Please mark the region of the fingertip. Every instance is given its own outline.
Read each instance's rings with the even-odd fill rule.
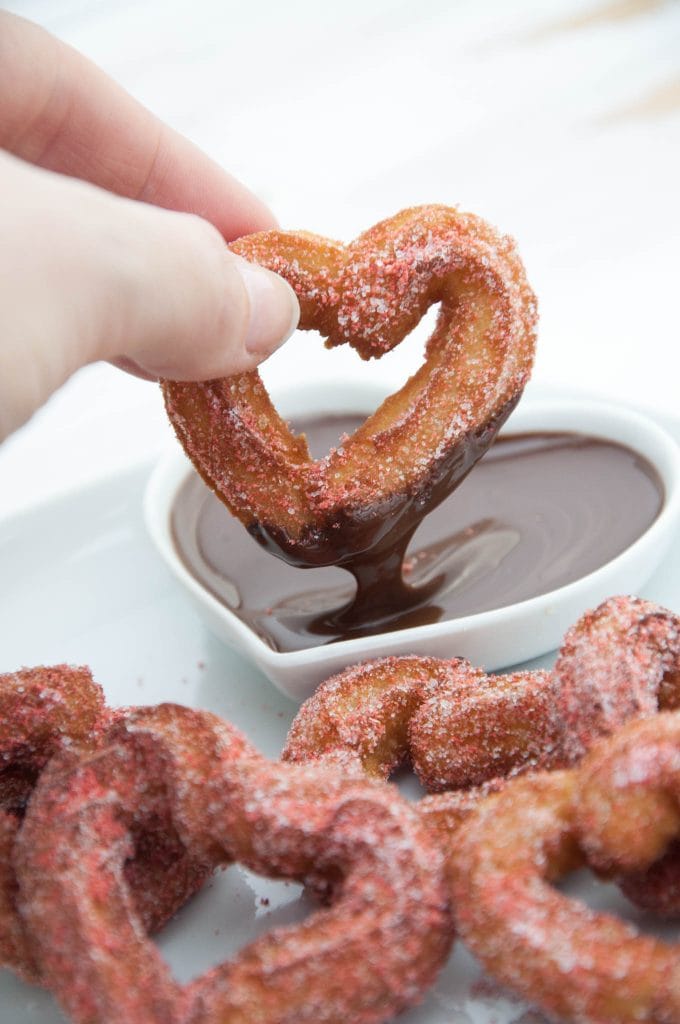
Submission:
[[[213,226],[193,215],[173,214],[148,208],[147,241],[141,262],[146,270],[135,282],[130,303],[122,310],[123,328],[116,335],[125,339],[124,349],[107,353],[122,368],[141,376],[189,381],[206,380],[252,370],[290,337],[297,325],[301,309],[294,291],[282,277],[231,252]]]
[[[269,270],[258,266],[239,257],[234,257],[234,265],[240,275],[248,296],[248,323],[243,343],[246,354],[253,357],[259,362],[269,356],[291,337],[299,323],[300,309],[296,293],[283,278]]]

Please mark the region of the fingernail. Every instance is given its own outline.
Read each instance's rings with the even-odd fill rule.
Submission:
[[[248,353],[263,358],[273,352],[293,334],[298,324],[300,313],[298,300],[293,290],[283,278],[270,271],[239,258],[239,271],[248,294],[250,306],[249,322],[245,339],[245,347]]]

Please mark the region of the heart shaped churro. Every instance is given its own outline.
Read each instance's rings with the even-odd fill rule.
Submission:
[[[27,668],[0,676],[0,967],[9,967],[26,981],[45,983],[17,904],[18,888],[14,857],[15,847],[29,802],[44,773],[49,775],[53,761],[63,769],[105,746],[109,731],[126,719],[125,709],[113,711],[105,705],[103,692],[86,667],[60,666]],[[133,818],[128,822],[132,844],[123,871],[138,920],[145,933],[158,931],[202,884],[218,863],[208,857],[192,858],[163,819],[149,820],[147,815],[142,824]]]
[[[680,829],[680,714],[676,711],[628,722],[610,736],[599,741],[576,768],[512,780],[504,791],[479,804],[459,830],[450,852],[456,922],[471,950],[496,979],[543,1010],[553,1019],[577,1024],[630,1024],[634,1021],[669,1022],[680,1019],[680,991],[677,944],[669,944],[608,913],[596,911],[555,888],[553,882],[583,864],[618,880],[644,875],[662,863]]]
[[[74,1022],[93,1024],[207,1024],[218,1021],[296,1022],[306,1020],[376,1024],[418,1001],[444,961],[454,938],[441,849],[432,842],[415,812],[390,788],[314,766],[294,766],[268,762],[231,726],[208,713],[170,705],[132,710],[111,732],[106,747],[63,768],[55,757],[38,786],[16,842],[21,911],[44,977]],[[163,821],[178,834],[192,858],[240,862],[268,876],[307,882],[330,897],[330,905],[300,924],[278,928],[258,938],[229,963],[218,965],[186,986],[180,986],[143,930],[123,869],[131,849],[130,820]]]
[[[355,433],[321,460],[312,460],[304,436],[295,436],[278,415],[256,371],[202,383],[162,383],[167,410],[181,443],[206,482],[263,545],[294,565],[352,565],[366,552],[403,550],[421,518],[445,497],[484,453],[521,395],[531,369],[535,341],[536,303],[513,243],[477,217],[442,205],[408,209],[374,227],[347,246],[309,234],[272,231],[246,237],[233,244],[233,251],[284,276],[295,290],[301,305],[300,328],[319,331],[329,347],[348,343],[365,359],[382,356],[406,337],[431,305],[440,303],[437,325],[427,345],[425,362],[403,387],[383,403]]]
[[[415,656],[384,657],[350,667],[324,682],[301,707],[290,729],[281,758],[299,763],[329,758],[349,769],[384,778],[409,761],[426,790],[433,795],[420,802],[419,808],[447,845],[455,844],[455,827],[483,796],[504,786],[509,776],[576,764],[596,741],[630,719],[680,707],[680,619],[672,611],[640,599],[618,596],[585,613],[566,634],[553,671],[525,670],[492,676],[462,660]]]

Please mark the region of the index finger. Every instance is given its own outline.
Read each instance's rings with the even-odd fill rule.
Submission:
[[[35,24],[6,12],[0,12],[0,146],[28,161],[48,169],[86,180],[117,194],[167,208],[197,214],[211,222],[228,240],[276,225],[274,217],[261,201],[191,142],[164,124],[89,60]]]

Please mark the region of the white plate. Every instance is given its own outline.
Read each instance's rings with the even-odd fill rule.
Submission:
[[[212,636],[152,547],[142,521],[142,495],[151,466],[144,466],[44,505],[21,517],[0,522],[0,666],[7,671],[25,665],[65,661],[90,664],[112,704],[175,701],[212,710],[236,723],[269,757],[277,757],[297,707],[273,689],[260,672]],[[159,942],[180,979],[185,980],[229,954],[270,926],[299,919],[308,908],[297,887],[268,882],[234,867],[217,878],[164,932]],[[538,1024],[539,1016],[524,1016],[526,1008],[482,980],[474,962],[460,944],[423,1005],[398,1019],[405,1024]],[[59,1024],[62,1018],[48,994],[21,984],[7,972],[0,972],[0,1024]],[[676,541],[663,566],[643,590],[643,595],[671,606],[680,607],[680,540]],[[594,905],[626,910],[617,892],[582,875],[570,888]],[[665,424],[680,440],[680,419]]]
[[[594,606],[613,593],[637,591],[648,579],[666,553],[680,521],[680,450],[674,439],[653,420],[626,407],[592,399],[579,393],[546,401],[535,395],[526,396],[508,421],[507,432],[575,431],[627,445],[656,467],[665,489],[664,505],[658,517],[634,543],[599,568],[558,589],[506,606],[439,622],[286,652],[275,651],[187,568],[175,545],[171,520],[178,494],[195,472],[178,445],[157,465],[145,494],[145,514],[148,530],[160,553],[214,633],[255,663],[285,695],[302,702],[321,681],[350,663],[387,654],[424,654],[449,657],[454,653],[490,670],[517,664],[556,648],[566,630],[586,607]],[[387,397],[383,389],[336,381],[332,385],[322,382],[274,395],[283,416],[313,415],[330,410],[367,413]],[[244,532],[244,544],[256,543]]]

